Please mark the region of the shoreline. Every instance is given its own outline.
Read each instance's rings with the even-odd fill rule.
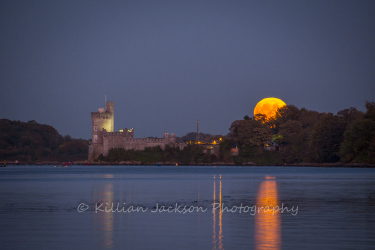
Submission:
[[[213,163],[192,164],[194,165],[186,164],[182,164],[178,163],[178,166],[245,166],[249,166],[262,167],[266,166],[283,167],[315,167],[344,168],[375,168],[375,164],[357,163],[299,163],[279,165],[260,165],[250,162],[237,165],[233,162],[229,163],[221,162],[215,162]],[[166,162],[147,163],[143,163],[138,161],[116,162],[110,162],[90,163],[86,161],[75,161],[73,162],[36,162],[32,163],[20,162],[7,162],[6,165],[22,165],[39,166],[46,165],[57,166],[61,167],[65,164],[67,166],[81,165],[92,166],[103,166],[107,165],[114,166],[128,166],[132,165],[137,166],[176,166],[176,163]]]

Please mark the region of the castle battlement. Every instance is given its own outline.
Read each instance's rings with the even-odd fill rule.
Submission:
[[[112,113],[107,112],[103,113],[97,112],[91,112],[91,116],[92,120],[94,118],[99,119],[97,118],[102,119],[111,119],[113,115]]]

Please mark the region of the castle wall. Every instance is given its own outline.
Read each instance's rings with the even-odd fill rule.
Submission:
[[[103,154],[104,156],[108,155],[109,150],[113,148],[122,148],[126,150],[132,149],[137,150],[143,150],[147,147],[151,147],[160,146],[163,150],[166,145],[175,146],[176,142],[176,138],[174,134],[171,135],[175,137],[171,137],[169,133],[165,133],[163,138],[140,138],[126,137],[125,132],[114,132],[112,133],[104,132],[103,137]]]
[[[89,155],[88,159],[89,161],[93,161],[95,159],[101,154],[102,154],[104,150],[103,145],[104,144],[92,144],[90,141],[89,146]]]

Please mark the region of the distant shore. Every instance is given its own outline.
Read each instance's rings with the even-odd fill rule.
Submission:
[[[223,162],[213,162],[215,163],[193,164],[193,165],[177,163],[180,166],[278,166],[283,167],[281,166],[296,167],[328,167],[332,168],[335,167],[358,168],[375,168],[375,164],[355,163],[299,163],[280,165],[258,165],[254,163],[248,162],[241,165],[237,165],[233,162],[229,163]],[[22,162],[7,162],[6,166],[7,165],[26,165],[39,166],[43,165],[60,166],[64,166],[64,164],[67,166],[81,165],[85,165],[89,166],[92,165],[96,166],[105,165],[124,165],[122,166],[131,165],[140,165],[151,166],[155,165],[160,166],[176,166],[176,163],[167,162],[143,163],[138,161],[118,162],[111,162],[89,163],[86,161],[75,161],[73,162],[36,162],[32,163]]]

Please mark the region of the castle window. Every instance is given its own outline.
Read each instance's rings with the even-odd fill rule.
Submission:
[[[95,134],[93,139],[95,143],[97,142],[98,138],[97,134],[96,136]]]
[[[94,131],[97,131],[98,127],[97,129],[97,126],[94,126]]]

